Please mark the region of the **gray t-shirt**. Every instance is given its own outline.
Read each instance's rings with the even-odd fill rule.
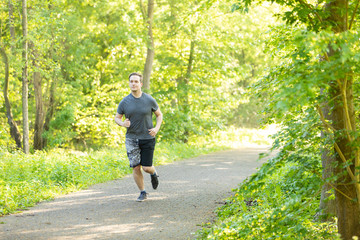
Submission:
[[[118,106],[117,112],[122,115],[123,115],[130,120],[131,124],[127,131],[126,136],[127,138],[142,139],[150,139],[154,138],[149,134],[148,130],[153,128],[152,116],[152,112],[156,111],[159,107],[156,101],[153,97],[143,92],[140,98],[136,98],[131,94],[122,99]]]

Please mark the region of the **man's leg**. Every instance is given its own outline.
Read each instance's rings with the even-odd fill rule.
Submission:
[[[153,158],[156,140],[155,142],[155,139],[147,139],[145,140],[139,140],[139,146],[141,150],[141,163],[143,170],[151,175],[151,181],[153,189],[157,189],[157,188],[159,184],[158,176],[156,172],[155,168],[153,165]]]
[[[133,177],[138,187],[141,191],[144,190],[143,173],[142,175],[140,160],[140,153],[141,151],[139,147],[138,140],[136,139],[132,139],[126,138],[125,144],[127,151],[127,155],[129,159],[130,165],[133,169]]]
[[[143,166],[144,171],[150,174],[151,176],[151,181],[153,189],[157,189],[157,188],[159,184],[158,176],[154,166],[149,166],[151,167],[147,166],[148,167],[144,166]]]
[[[143,175],[141,169],[141,165],[139,165],[133,168],[133,177],[140,191],[144,191],[145,189],[144,184],[144,180]]]
[[[147,195],[148,195],[145,190],[143,175],[141,169],[141,165],[139,165],[133,168],[133,176],[136,183],[140,191],[140,194],[136,201],[139,202],[141,202],[147,199]]]
[[[126,138],[125,145],[126,145],[127,153],[129,159],[130,165],[133,169],[133,176],[134,180],[140,191],[140,195],[137,199],[138,202],[140,202],[146,199],[147,199],[147,194],[145,190],[143,175],[142,173],[140,159],[141,151],[139,147],[139,141],[136,139],[130,139]]]

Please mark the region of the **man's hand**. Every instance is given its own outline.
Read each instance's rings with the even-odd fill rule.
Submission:
[[[153,113],[156,115],[156,126],[153,128],[148,130],[150,135],[153,137],[155,137],[160,129],[161,124],[162,122],[162,118],[163,120],[162,114],[159,108]]]
[[[155,137],[159,130],[160,129],[154,128],[148,130],[150,135],[153,137]]]
[[[131,124],[130,120],[127,117],[124,122],[123,120],[122,122],[123,116],[123,114],[116,113],[115,120],[116,123],[120,126],[124,127],[129,128]]]
[[[123,126],[127,128],[129,128],[131,124],[131,122],[130,121],[127,117],[123,123]]]

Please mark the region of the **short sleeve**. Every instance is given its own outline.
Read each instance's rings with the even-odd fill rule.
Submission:
[[[152,108],[152,112],[154,112],[158,110],[159,108],[159,107],[155,99],[151,97],[152,101],[151,100]]]
[[[122,101],[121,101],[118,106],[117,111],[118,114],[123,115],[124,114],[123,103]]]

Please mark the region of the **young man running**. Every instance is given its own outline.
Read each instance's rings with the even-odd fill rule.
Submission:
[[[138,73],[131,73],[129,76],[129,85],[131,92],[129,95],[122,99],[118,106],[115,118],[115,122],[120,126],[127,128],[125,144],[130,165],[133,169],[133,177],[140,191],[140,195],[136,200],[140,202],[147,199],[147,193],[144,184],[144,179],[141,168],[147,173],[151,174],[151,181],[153,189],[157,189],[159,183],[157,173],[153,165],[153,155],[155,147],[155,137],[159,130],[162,122],[163,116],[155,99],[148,94],[142,92],[141,88],[143,84],[142,81],[142,75]],[[152,113],[154,113],[156,117],[156,123],[155,127],[153,126],[152,117]]]

